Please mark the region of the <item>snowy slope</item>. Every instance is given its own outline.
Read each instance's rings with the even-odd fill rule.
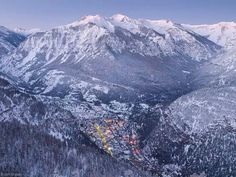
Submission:
[[[25,38],[25,37],[6,28],[2,26],[0,26],[0,57],[8,53],[16,48]]]
[[[210,25],[182,25],[187,28],[188,28],[201,35],[205,36],[210,40],[224,47],[226,48],[224,49],[229,49],[233,47],[236,47],[236,23],[234,22],[221,22],[216,24]]]
[[[185,27],[208,38],[210,40],[220,45],[224,48],[224,52],[222,52],[218,55],[209,59],[209,61],[202,64],[199,69],[195,71],[193,83],[193,87],[197,88],[201,88],[207,86],[235,86],[236,59],[236,22],[221,22],[216,24],[210,25],[182,25]]]
[[[27,37],[27,36],[40,32],[44,31],[38,28],[29,29],[19,28],[15,28],[13,31],[17,33]]]
[[[195,78],[192,82],[194,88],[200,88],[208,86],[218,87],[227,86],[235,86],[236,84],[236,79],[235,75],[236,71],[236,52],[235,48],[231,48],[233,49],[228,49],[227,51],[220,54],[217,57],[210,59],[208,63],[204,63],[196,72],[195,70],[194,77]]]
[[[146,157],[150,160],[152,165],[157,167],[163,165],[162,169],[167,169],[174,177],[177,173],[181,176],[190,176],[196,174],[201,174],[205,176],[212,176],[216,177],[227,176],[234,176],[235,172],[235,166],[236,158],[235,151],[236,129],[236,113],[235,109],[236,105],[236,87],[224,87],[222,88],[206,88],[195,91],[181,97],[174,101],[159,119],[157,119],[155,126],[149,135],[147,135],[143,151]]]
[[[236,107],[236,87],[224,87],[222,88],[216,88],[218,89],[209,88],[201,89],[181,97],[172,103],[170,107],[173,115],[175,124],[185,124],[189,127],[188,131],[192,132],[197,133],[205,132],[213,126],[219,124],[232,127],[232,129],[236,130],[236,117],[235,119],[236,111],[234,108]]]

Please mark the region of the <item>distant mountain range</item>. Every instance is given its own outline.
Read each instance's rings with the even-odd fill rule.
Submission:
[[[7,163],[6,158],[13,158],[10,150],[4,155],[6,143],[12,143],[5,139],[0,144],[0,168],[6,172],[12,169],[27,176],[52,176],[55,171],[62,176],[78,176],[85,177],[94,175],[99,177],[120,176],[161,176],[166,177],[189,176],[209,176],[213,177],[234,176],[236,171],[235,165],[236,161],[236,114],[235,110],[236,86],[236,22],[224,22],[212,25],[194,25],[180,24],[167,20],[132,19],[120,13],[111,17],[93,16],[86,16],[73,23],[44,31],[36,29],[30,30],[17,29],[11,30],[0,26],[0,124],[3,128],[3,133],[7,132],[7,127],[16,128],[23,132],[18,143],[39,144],[42,151],[49,153],[53,151],[54,146],[46,146],[54,142],[55,148],[61,147],[59,154],[64,152],[69,155],[53,159],[52,169],[46,168],[44,172],[36,163],[37,156],[32,155],[36,150],[31,147],[28,151],[13,145],[12,149],[18,153],[17,158],[21,159],[20,153],[25,154],[24,162],[14,159],[14,163]],[[69,166],[58,161],[65,160],[70,157],[70,153],[77,153],[79,160],[74,159]],[[25,140],[23,134],[35,127],[38,132],[29,131],[37,140]],[[74,148],[83,149],[88,147],[88,155],[79,155]],[[26,164],[32,160],[34,168],[32,174],[27,170]],[[95,153],[99,159],[94,163],[90,162]],[[69,149],[59,143],[70,144]],[[14,133],[8,137],[17,137]],[[106,166],[109,160],[111,166]],[[96,170],[92,171],[91,164]],[[100,167],[99,162],[105,165]],[[47,145],[43,146],[44,140]],[[118,170],[119,167],[125,170]],[[45,158],[50,161],[50,157]]]

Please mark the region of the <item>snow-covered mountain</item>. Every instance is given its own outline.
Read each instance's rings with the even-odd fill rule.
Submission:
[[[224,52],[221,53],[215,57],[212,57],[209,61],[205,63],[198,69],[194,75],[195,80],[193,82],[195,86],[193,86],[198,88],[206,86],[235,86],[236,84],[235,80],[236,64],[236,22],[222,22],[221,23],[210,25],[183,25],[202,35],[207,37],[209,39],[220,45],[224,48]]]
[[[25,38],[25,37],[6,28],[2,26],[0,26],[0,58],[4,55],[15,49]]]
[[[235,99],[236,93],[236,87],[224,87],[217,89],[212,89],[206,88],[198,90],[186,95],[181,97],[172,103],[170,107],[172,109],[172,113],[176,120],[174,120],[175,124],[185,124],[189,127],[188,131],[196,133],[201,133],[208,130],[212,126],[219,124],[225,124],[230,127],[234,130],[236,130],[236,110],[234,109],[236,105]]]
[[[16,28],[12,31],[14,31],[19,34],[26,36],[26,37],[33,34],[44,31],[38,28],[28,29],[20,28]]]
[[[116,159],[127,161],[137,168],[150,171],[155,175],[166,177],[189,176],[193,175],[208,176],[233,176],[235,169],[235,104],[235,70],[234,23],[221,23],[214,25],[182,25],[166,20],[133,19],[123,15],[119,14],[111,17],[91,16],[84,17],[78,21],[46,31],[38,31],[26,36],[26,40],[9,49],[0,60],[0,122],[11,122],[15,121],[42,129],[45,133],[55,137],[60,140],[77,142],[78,138],[83,138]],[[132,169],[129,173],[134,176],[143,173]],[[91,163],[97,168],[97,163]],[[103,159],[99,162],[104,163]]]
[[[216,24],[210,25],[182,25],[187,28],[188,28],[201,35],[206,37],[210,40],[222,46],[226,49],[229,49],[233,47],[236,47],[236,23],[234,22],[221,22]]]
[[[32,92],[39,94],[48,94],[52,93],[56,96],[64,97],[72,93],[82,92],[83,98],[87,92],[101,92],[102,96],[107,94],[126,99],[128,94],[131,100],[139,98],[141,94],[150,95],[159,99],[170,100],[177,97],[188,89],[188,83],[193,69],[201,62],[215,55],[220,48],[219,46],[207,39],[193,32],[188,30],[179,24],[168,21],[137,20],[121,15],[116,15],[109,18],[98,16],[88,16],[83,18],[79,21],[44,32],[40,32],[29,36],[15,51],[2,60],[1,68],[8,76],[17,77],[18,82],[22,85],[27,85]],[[92,99],[96,101],[97,97]],[[115,98],[109,98],[110,101]]]
[[[199,67],[199,69],[193,74],[195,79],[192,82],[194,88],[202,88],[207,86],[216,87],[232,86],[236,86],[236,79],[235,75],[236,71],[236,51],[234,48],[227,50],[228,51],[220,54],[216,57],[209,60],[209,62],[205,63]]]

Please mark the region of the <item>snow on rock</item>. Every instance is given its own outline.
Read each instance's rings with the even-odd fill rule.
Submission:
[[[132,19],[124,15],[121,14],[117,14],[115,15],[111,17],[110,16],[110,20],[114,26],[122,28],[134,33],[141,31],[139,30],[139,26],[140,24],[138,20]]]
[[[11,30],[6,28],[7,27],[0,26],[0,57],[4,55],[9,53],[9,52],[14,50],[21,42],[25,40],[25,37],[22,35]]]
[[[94,24],[100,27],[105,28],[111,31],[112,32],[114,31],[114,27],[112,23],[107,19],[101,16],[97,15],[94,16],[90,15],[91,16],[86,16],[80,19],[80,21],[77,21],[70,24],[66,25],[66,27],[74,27],[90,24]]]
[[[200,173],[202,174],[197,174],[195,173],[190,176],[191,177],[206,177],[206,176],[205,172]]]
[[[201,88],[207,86],[215,86],[213,87],[221,86],[219,87],[226,86],[236,86],[236,48],[232,48],[230,49],[226,49],[228,50],[222,53],[221,53],[215,57],[210,59],[209,62],[205,63],[196,71],[194,75],[195,79],[193,82],[195,88]]]
[[[109,90],[110,89],[104,86],[99,85],[95,85],[94,89],[102,92],[106,94],[108,94]]]
[[[44,31],[38,28],[28,29],[20,28],[16,28],[12,31],[14,31],[19,34],[23,35],[27,37],[28,36],[39,32],[43,32]]]
[[[221,22],[216,24],[210,25],[182,25],[192,30],[201,35],[205,36],[212,41],[226,48],[227,49],[234,47],[236,47],[236,23],[234,22]]]
[[[198,133],[206,131],[212,126],[219,124],[226,126],[230,126],[236,130],[235,124],[236,120],[236,108],[235,110],[236,104],[236,87],[226,87],[217,89],[209,88],[201,89],[181,97],[172,103],[170,106],[174,119],[175,124],[180,127],[185,124],[189,127],[188,131],[195,133]]]
[[[49,71],[45,78],[45,83],[47,86],[43,92],[43,94],[49,93],[50,92],[54,90],[58,84],[60,84],[61,79],[64,78],[64,73],[63,71],[53,70],[51,71]]]

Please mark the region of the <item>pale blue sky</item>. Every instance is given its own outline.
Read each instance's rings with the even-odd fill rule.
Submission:
[[[18,27],[29,28],[38,28],[45,29],[69,23],[79,19],[83,16],[88,15],[95,15],[97,14],[105,16],[110,16],[117,13],[125,14],[125,15],[136,18],[165,19],[169,19],[179,23],[203,24],[204,23],[214,23],[222,21],[236,21],[236,0],[0,0],[0,25],[6,26],[12,28]]]

